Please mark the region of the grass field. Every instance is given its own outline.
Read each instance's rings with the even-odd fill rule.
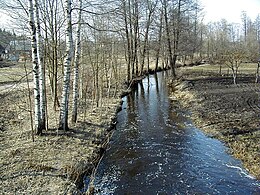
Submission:
[[[190,70],[194,72],[201,73],[205,72],[209,73],[218,74],[220,73],[220,66],[219,64],[213,65],[209,64],[205,64],[205,65],[194,66],[190,67],[186,67],[185,66],[185,70]],[[239,68],[238,70],[238,74],[255,74],[256,72],[257,64],[255,63],[242,63]],[[221,74],[227,75],[231,75],[232,73],[231,69],[226,65],[221,65]],[[184,68],[180,68],[183,69],[184,69]]]
[[[29,62],[9,62],[1,61],[0,64],[0,85],[4,84],[20,82],[25,82],[26,80],[26,75],[25,68],[26,67],[28,73],[31,73],[32,69],[32,64]],[[30,74],[28,75],[29,79],[32,79],[32,74]],[[25,64],[25,67],[24,66]]]

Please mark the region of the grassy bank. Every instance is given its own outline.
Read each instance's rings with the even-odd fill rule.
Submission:
[[[90,101],[88,106],[81,107],[78,123],[71,126],[71,130],[66,132],[56,130],[59,112],[49,112],[49,130],[45,132],[43,136],[37,136],[34,143],[31,139],[31,132],[29,112],[27,111],[28,107],[26,93],[23,91],[16,91],[16,93],[8,94],[1,94],[0,122],[1,128],[0,140],[1,144],[0,151],[0,182],[2,194],[68,194],[72,192],[78,192],[78,188],[83,187],[83,175],[90,174],[104,149],[107,140],[110,136],[110,131],[111,123],[115,121],[116,114],[122,100],[119,99],[104,99],[102,107],[93,107]]]
[[[44,132],[42,136],[35,136],[35,142],[32,141],[30,111],[24,65],[26,66],[27,72],[31,72],[31,64],[16,63],[18,64],[3,64],[0,68],[0,99],[1,101],[0,110],[0,182],[1,188],[0,193],[6,194],[80,194],[80,189],[84,188],[83,177],[87,175],[90,176],[104,151],[112,134],[111,127],[115,125],[116,115],[121,106],[121,99],[119,94],[127,94],[130,90],[124,90],[126,87],[122,81],[125,76],[122,72],[118,81],[112,81],[118,83],[116,89],[110,90],[110,98],[102,98],[97,108],[91,89],[87,89],[85,94],[86,98],[82,98],[79,104],[78,122],[75,124],[69,123],[70,130],[65,132],[57,129],[59,120],[59,110],[54,111],[50,91],[47,95],[48,99],[48,130]],[[106,97],[108,89],[104,89]],[[85,85],[90,85],[89,79]],[[133,81],[138,83],[138,78]],[[31,79],[31,73],[28,78]]]
[[[98,108],[90,93],[89,95],[79,103],[79,109],[78,122],[75,124],[70,123],[70,130],[65,132],[57,129],[59,118],[59,110],[52,109],[53,105],[51,94],[48,94],[48,130],[44,132],[42,136],[36,136],[33,143],[31,133],[30,111],[24,65],[21,63],[15,64],[7,63],[1,64],[0,75],[0,103],[0,180],[0,194],[72,194],[70,193],[80,194],[79,189],[84,188],[83,177],[91,174],[105,149],[112,132],[111,127],[115,125],[116,115],[121,105],[121,97],[117,97],[103,98]],[[31,64],[25,64],[29,73],[31,69]],[[20,85],[13,85],[18,82]]]
[[[260,112],[259,103],[260,83],[254,83],[255,79],[253,73],[255,69],[244,67],[244,71],[248,74],[240,74],[238,80],[238,84],[234,85],[230,76],[226,75],[221,75],[216,71],[216,67],[208,65],[184,68],[179,69],[179,74],[182,75],[182,79],[175,83],[173,83],[174,91],[172,97],[180,100],[183,106],[192,111],[192,118],[196,126],[202,129],[208,134],[221,140],[230,148],[230,153],[237,158],[241,159],[246,169],[257,178],[260,179],[260,158],[259,154],[260,148],[259,144],[260,136],[259,122]]]

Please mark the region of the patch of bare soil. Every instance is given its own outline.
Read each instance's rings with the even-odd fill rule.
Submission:
[[[260,180],[260,148],[259,144],[260,136],[260,83],[254,83],[255,78],[246,76],[238,78],[238,84],[234,85],[231,77],[217,77],[213,75],[209,76],[200,77],[189,72],[182,80],[173,84],[174,91],[172,97],[181,100],[183,106],[190,110],[192,113],[192,118],[196,126],[200,128],[210,135],[223,141],[230,149],[230,153],[243,162],[245,168],[253,175]]]
[[[0,94],[0,187],[0,194],[80,194],[79,189],[83,185],[82,181],[85,174],[90,174],[105,148],[111,132],[111,126],[115,121],[116,114],[121,102],[121,99],[104,99],[101,107],[95,107],[90,100],[86,100],[85,104],[80,106],[79,123],[70,126],[72,129],[66,132],[57,130],[59,113],[49,109],[49,131],[44,131],[44,135],[35,137],[35,142],[32,141],[31,136],[30,115],[28,103],[27,92],[16,90],[15,93]]]

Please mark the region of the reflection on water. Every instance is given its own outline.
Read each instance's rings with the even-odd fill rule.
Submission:
[[[245,170],[241,168],[241,163],[230,156],[226,154],[224,145],[217,140],[207,137],[200,131],[194,127],[186,116],[188,114],[176,107],[176,102],[171,102],[168,98],[168,91],[165,80],[166,74],[163,72],[145,79],[139,85],[138,90],[134,91],[128,96],[124,98],[123,110],[118,115],[118,125],[111,142],[111,149],[107,151],[99,167],[95,182],[96,194],[116,194],[120,195],[127,194],[147,194],[147,195],[160,194],[260,194],[260,184],[247,174]]]

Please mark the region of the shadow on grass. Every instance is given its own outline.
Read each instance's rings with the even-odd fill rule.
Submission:
[[[106,129],[105,130],[109,129],[109,127],[105,125],[101,125],[88,122],[78,122],[76,127],[71,128],[68,130],[67,131],[54,129],[48,129],[48,131],[44,131],[42,134],[42,136],[65,136],[73,138],[82,139],[86,140],[89,139],[94,138],[94,140],[97,136],[96,131],[98,129],[102,130]]]

